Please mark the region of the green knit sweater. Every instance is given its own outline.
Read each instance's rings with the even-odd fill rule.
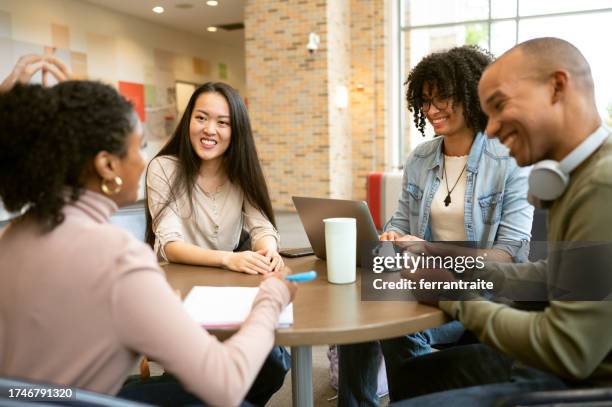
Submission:
[[[561,377],[572,380],[588,380],[596,384],[612,385],[612,301],[553,301],[541,312],[517,310],[508,306],[483,300],[479,301],[440,301],[440,307],[451,316],[459,320],[485,343],[524,363],[553,373]],[[549,230],[548,237],[549,242],[582,242],[587,241],[612,242],[612,136],[604,144],[572,173],[570,183],[564,194],[552,204],[548,217]],[[563,267],[551,257],[547,261],[519,264],[489,264],[485,271],[503,276],[515,276],[543,282],[550,281],[551,273],[577,272]]]

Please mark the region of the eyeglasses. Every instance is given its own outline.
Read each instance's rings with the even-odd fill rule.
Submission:
[[[451,96],[436,96],[431,99],[424,98],[422,99],[421,110],[424,114],[428,112],[432,104],[439,110],[443,110],[447,108],[452,98]]]

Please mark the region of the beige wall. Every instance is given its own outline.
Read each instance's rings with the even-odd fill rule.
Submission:
[[[53,25],[67,27],[69,50],[88,54],[88,76],[92,79],[106,79],[112,82],[123,81],[146,83],[151,70],[163,63],[162,58],[156,50],[166,51],[171,57],[170,66],[163,67],[172,71],[174,79],[193,82],[201,82],[207,80],[218,80],[218,63],[228,64],[228,78],[223,80],[242,91],[245,89],[244,52],[243,44],[234,47],[214,43],[192,34],[175,30],[134,17],[118,13],[83,1],[69,0],[22,0],[14,1],[0,0],[0,26],[0,39],[8,30],[10,39],[36,46],[52,46],[57,39],[53,31]],[[195,74],[192,61],[193,56],[209,61],[210,73],[205,75]],[[106,46],[105,55],[96,52],[95,45]],[[7,74],[7,66],[3,63],[0,67],[0,77]]]
[[[290,196],[297,195],[365,199],[366,174],[372,170],[384,168],[385,130],[384,85],[385,78],[384,49],[385,0],[323,0],[313,1],[291,0],[284,2],[272,0],[246,0],[245,18],[247,90],[254,131],[275,208],[280,209],[293,209]],[[346,110],[336,107],[336,93],[339,86],[347,86],[349,91],[349,105]],[[309,32],[314,32],[322,38],[319,50],[313,54],[308,53],[306,46]],[[356,90],[358,84],[363,86],[363,91]]]
[[[27,53],[43,53],[46,47],[56,47],[55,55],[68,64],[78,77],[104,81],[115,86],[121,81],[145,85],[145,135],[148,141],[147,156],[152,157],[164,143],[177,122],[175,91],[175,81],[202,83],[210,80],[227,82],[245,94],[244,43],[233,46],[215,43],[193,34],[172,29],[81,1],[73,0],[0,0],[0,78],[4,78],[10,71],[19,57]],[[220,76],[218,66],[221,62],[227,66],[227,79]],[[8,217],[0,205],[0,220]],[[140,198],[144,197],[144,182],[141,181]],[[40,81],[40,73],[33,81]]]

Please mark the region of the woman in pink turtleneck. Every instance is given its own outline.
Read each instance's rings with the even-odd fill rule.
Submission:
[[[238,333],[223,343],[207,333],[182,310],[180,301],[169,286],[150,248],[107,221],[118,207],[135,201],[144,162],[140,153],[142,130],[131,105],[109,86],[89,81],[68,81],[49,88],[19,85],[0,96],[0,197],[9,211],[24,213],[0,232],[0,376],[18,377],[73,386],[109,394],[117,394],[139,354],[145,354],[162,364],[166,370],[176,376],[185,389],[206,403],[214,405],[238,405],[244,397],[273,346],[275,326],[281,311],[292,299],[296,288],[277,275],[264,279],[250,315]]]

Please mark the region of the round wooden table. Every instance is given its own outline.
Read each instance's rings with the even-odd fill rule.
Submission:
[[[416,332],[443,324],[447,319],[441,310],[412,301],[360,301],[361,288],[358,270],[356,283],[341,285],[330,284],[326,279],[326,262],[311,256],[294,259],[285,259],[285,264],[295,273],[316,269],[318,276],[315,281],[300,284],[294,304],[294,324],[290,327],[276,330],[275,344],[291,347],[293,406],[312,406],[312,346],[327,344],[347,344],[395,337]],[[172,288],[179,289],[184,298],[194,286],[258,286],[263,277],[249,275],[216,268],[191,266],[175,264],[167,264],[163,266],[168,280]],[[231,336],[236,330],[208,330],[221,339]]]

